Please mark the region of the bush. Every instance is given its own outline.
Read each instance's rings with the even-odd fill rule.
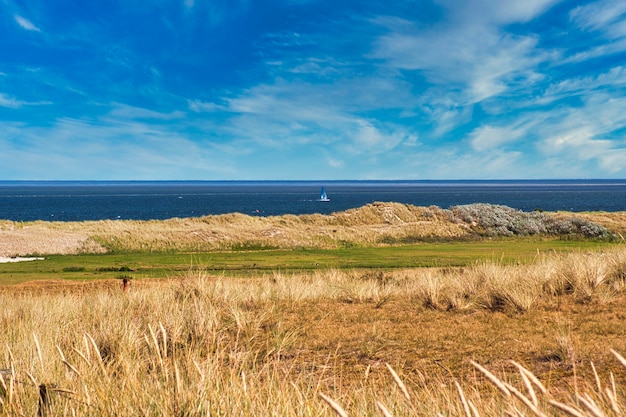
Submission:
[[[85,271],[85,267],[79,266],[68,266],[70,267],[65,267],[63,268],[63,272],[83,272]]]
[[[609,238],[612,234],[602,226],[584,219],[573,217],[566,219],[558,219],[548,214],[538,211],[526,212],[505,206],[482,203],[454,206],[449,209],[449,215],[452,221],[467,223],[475,232],[489,236],[524,236],[544,234],[555,235],[578,235],[588,238]]]

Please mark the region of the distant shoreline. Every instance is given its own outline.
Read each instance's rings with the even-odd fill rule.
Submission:
[[[124,185],[157,186],[161,185],[236,186],[308,186],[317,187],[326,184],[356,186],[384,186],[397,185],[442,186],[449,185],[453,186],[474,185],[505,185],[510,186],[515,184],[532,186],[559,185],[570,185],[574,186],[587,185],[626,185],[626,178],[622,179],[551,179],[546,179],[403,179],[381,180],[326,180],[322,179],[314,180],[0,180],[0,186],[102,186],[111,185],[120,186]]]

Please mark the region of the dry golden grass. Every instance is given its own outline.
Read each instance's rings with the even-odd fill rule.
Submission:
[[[311,247],[327,248],[340,246],[344,242],[353,242],[363,244],[374,244],[383,238],[424,237],[460,237],[469,233],[467,226],[450,222],[442,209],[418,207],[396,203],[374,203],[360,208],[327,215],[288,215],[272,217],[257,217],[236,213],[196,218],[172,219],[160,221],[141,221],[117,220],[74,222],[0,222],[0,256],[19,256],[29,254],[42,254],[98,253],[110,248],[120,251],[203,251],[229,248],[243,244],[280,248]]]
[[[10,286],[0,290],[0,401],[3,415],[57,415],[100,416],[139,415],[160,416],[223,415],[258,416],[391,415],[395,416],[440,415],[491,416],[510,415],[622,415],[625,406],[626,362],[617,354],[626,352],[625,281],[626,251],[622,248],[601,253],[575,253],[539,256],[533,265],[515,266],[486,263],[463,269],[410,269],[385,273],[324,271],[293,275],[277,273],[243,279],[212,276],[201,270],[189,270],[185,276],[162,280],[134,280],[128,292],[109,282],[96,285],[77,285],[39,294],[33,286]],[[45,388],[46,405],[39,402],[41,388]]]
[[[98,253],[112,250],[117,251],[204,251],[227,249],[244,246],[251,247],[294,248],[335,248],[345,244],[373,245],[388,242],[412,241],[429,238],[462,238],[475,232],[472,225],[451,219],[450,213],[437,207],[420,207],[396,203],[372,203],[359,208],[326,215],[288,215],[272,217],[258,217],[236,213],[196,218],[172,219],[160,221],[141,221],[119,220],[73,222],[22,222],[0,221],[0,256],[14,256],[55,254]],[[626,213],[556,213],[558,218],[580,217],[584,219],[598,222],[613,231],[622,232],[626,229]]]

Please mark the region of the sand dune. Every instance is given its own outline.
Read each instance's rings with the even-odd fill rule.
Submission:
[[[156,221],[113,220],[74,222],[22,222],[0,221],[0,257],[8,258],[41,256],[51,254],[102,253],[112,250],[121,251],[205,251],[247,247],[266,247],[279,248],[312,247],[327,248],[350,244],[374,245],[392,242],[408,242],[431,238],[457,239],[476,233],[476,224],[453,216],[450,211],[435,207],[421,207],[397,203],[384,203],[376,202],[358,208],[326,215],[317,214],[296,216],[288,215],[267,217],[251,216],[238,213],[191,218],[178,218]],[[560,212],[549,214],[557,218],[575,217],[600,224],[614,233],[626,234],[626,212],[614,213],[572,213]]]

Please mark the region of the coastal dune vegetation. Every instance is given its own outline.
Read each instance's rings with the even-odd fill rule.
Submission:
[[[468,243],[462,264],[414,268],[400,267],[400,258],[383,267],[254,270],[239,277],[194,263],[163,278],[140,279],[126,266],[110,268],[120,279],[73,279],[72,285],[43,280],[38,284],[0,285],[0,415],[15,416],[199,416],[212,415],[261,416],[504,416],[622,416],[626,410],[626,315],[626,248],[623,243],[623,213],[526,213],[506,207],[480,204],[445,209],[376,202],[361,208],[328,215],[257,217],[239,214],[159,221],[37,222],[0,222],[0,256],[57,254],[49,262],[61,266],[65,255],[74,262],[63,269],[86,277],[90,267],[75,263],[97,256],[110,259],[132,258],[135,253],[169,252],[234,251],[248,257],[260,252],[288,257],[289,249],[314,248],[337,255],[356,246],[367,248],[364,254],[397,250],[406,258],[405,245],[443,242],[438,251],[459,241]],[[546,242],[574,243],[568,250],[538,251],[531,257],[478,259],[469,248],[487,241],[523,247]],[[26,275],[42,268],[29,263]],[[585,250],[586,241],[601,242]]]
[[[400,244],[432,240],[453,240],[492,237],[533,236],[577,236],[585,238],[605,239],[622,234],[626,218],[617,217],[623,214],[603,214],[596,217],[592,214],[525,212],[507,207],[487,204],[474,204],[443,209],[435,206],[421,207],[397,203],[373,203],[362,207],[332,214],[290,215],[262,217],[237,213],[190,218],[177,218],[156,221],[110,220],[74,222],[24,222],[0,221],[0,256],[127,252],[156,252],[171,251],[194,252],[253,248],[282,249],[305,248],[336,248],[348,245],[372,246],[388,244]]]

